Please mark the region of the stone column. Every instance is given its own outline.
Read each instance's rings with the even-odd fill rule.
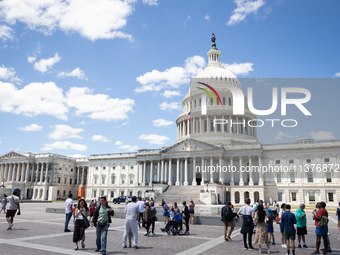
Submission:
[[[188,159],[186,156],[185,161],[185,178],[184,185],[187,186],[188,184]]]
[[[48,183],[48,172],[49,168],[48,170],[49,166],[48,162],[44,163],[46,164],[45,177],[45,183]],[[77,185],[79,181],[78,180],[77,178]]]
[[[34,178],[34,173],[35,163],[32,164],[31,173],[31,184],[33,182]],[[32,196],[33,198],[33,193]]]
[[[142,169],[143,173],[143,177],[142,184],[144,187],[146,184],[146,161],[144,161],[143,170]]]
[[[254,184],[253,179],[252,164],[252,159],[250,155],[249,158],[249,170],[250,168],[249,177],[249,186],[253,186]]]
[[[211,168],[210,169],[210,182],[211,184],[214,183],[214,174],[215,173],[211,172]],[[214,166],[213,163],[213,157],[210,157],[210,167],[213,167]]]
[[[158,161],[157,166],[157,182],[160,182],[160,161]]]
[[[40,163],[37,164],[36,173],[35,182],[38,182],[39,168]],[[38,193],[39,193],[39,192],[38,191]]]
[[[29,178],[29,162],[27,162],[26,165],[26,169],[25,178],[24,182],[28,182]]]
[[[137,182],[137,186],[139,182],[139,175],[140,167],[140,163],[138,160],[137,165],[137,176],[136,178]]]
[[[193,178],[192,185],[195,186],[197,185],[196,178],[196,157],[193,157]]]
[[[202,128],[203,130],[202,125],[202,117],[200,117],[200,123],[199,121],[200,130],[200,134],[202,134]]]
[[[39,182],[42,183],[43,181],[43,174],[44,168],[46,165],[46,163],[42,163],[41,165],[40,180]]]
[[[222,130],[221,128],[222,133],[225,133],[225,129],[224,131],[225,127],[226,124],[224,122],[224,115],[222,115],[222,118],[223,122],[222,120],[223,124],[221,126]]]
[[[205,172],[202,172],[206,170],[205,169],[204,157],[201,158],[202,163],[200,164],[202,164],[201,171],[201,175],[202,181],[201,182],[201,186],[204,186],[205,178]]]
[[[176,181],[175,185],[177,185],[178,187],[179,183],[179,158],[177,158],[177,168],[176,177]]]
[[[239,128],[240,130],[238,122],[238,116],[236,116],[236,124],[237,122],[236,127],[236,133],[239,134]]]
[[[232,133],[231,122],[231,115],[229,115],[228,127],[229,133]]]
[[[207,115],[207,131],[208,135],[210,132],[210,128],[209,115]]]
[[[23,164],[22,163],[18,163],[18,165],[16,173],[16,181],[19,182],[20,182],[20,174],[23,167]]]
[[[11,180],[12,174],[12,165],[13,164],[9,163],[9,168],[8,172],[7,181],[11,181],[12,179]]]
[[[179,124],[177,124],[177,140],[179,137]]]
[[[12,177],[11,178],[12,182],[17,181],[15,179],[15,175],[17,168],[17,163],[15,163],[13,164]]]
[[[187,136],[191,135],[190,134],[190,124],[189,120],[191,119],[188,119],[187,122]]]
[[[152,186],[153,178],[153,162],[151,159],[150,166],[150,172],[149,185]]]
[[[21,172],[20,180],[18,181],[23,182],[24,182],[25,174],[25,163],[22,163]]]
[[[81,183],[82,186],[85,185],[85,170],[88,168],[86,167],[82,167]],[[111,178],[112,174],[109,178],[110,178],[110,183],[111,181],[112,176]]]
[[[218,132],[217,131],[217,126],[215,125],[214,129],[214,133]],[[216,116],[214,116],[214,123],[212,124],[216,123]]]
[[[262,186],[263,186],[263,179],[262,164],[262,160],[261,155],[258,156],[259,170],[259,185]]]
[[[162,159],[161,164],[161,182],[165,181],[164,180],[164,159]]]
[[[172,162],[170,157],[169,164],[169,170],[168,181],[168,185],[172,185]]]
[[[167,169],[168,165],[168,161],[166,160],[165,159],[164,166],[164,182],[167,182],[167,171],[168,167]]]
[[[6,162],[5,165],[4,170],[5,168],[3,177],[7,182],[8,180],[8,170],[9,166]]]
[[[231,156],[230,159],[230,163],[231,177],[230,185],[234,185],[235,184],[234,179],[233,164],[233,156]]]
[[[240,186],[244,186],[243,173],[241,170],[242,166],[242,156],[240,156],[239,159],[239,163],[240,175],[240,179],[239,184]],[[240,197],[240,202],[242,203],[245,201],[243,200],[245,199],[241,200],[241,195]],[[244,198],[244,196],[242,197]]]
[[[222,166],[223,168],[222,163],[222,156],[219,157],[219,163],[220,167],[219,170],[220,168],[219,175],[219,182],[222,184],[224,184],[224,181],[222,175]]]
[[[76,167],[77,175],[77,180],[76,184],[79,185],[80,180],[79,182],[80,174],[80,167],[78,167],[80,166]],[[109,180],[109,175],[108,178]]]
[[[0,181],[1,183],[4,178],[3,175],[4,177],[4,164],[1,164],[0,179],[1,177]]]

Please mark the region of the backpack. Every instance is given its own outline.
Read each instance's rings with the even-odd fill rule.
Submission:
[[[326,227],[328,224],[329,219],[328,218],[326,215],[325,217],[324,210],[322,210],[323,214],[323,215],[319,221],[318,224],[320,227]]]
[[[154,217],[155,215],[155,210],[153,210],[155,209],[151,210],[151,217]]]
[[[165,204],[165,209],[167,213],[169,210],[169,208],[167,204]]]
[[[233,219],[231,208],[229,206],[225,206],[223,209],[223,217],[226,222],[228,222],[232,221],[232,217]]]

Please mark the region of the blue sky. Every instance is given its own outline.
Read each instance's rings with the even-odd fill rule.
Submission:
[[[266,126],[258,130],[258,138],[262,143],[293,142],[298,138],[312,137],[317,140],[328,139],[339,139],[338,101],[340,76],[340,35],[338,29],[340,22],[340,1],[239,0],[235,1],[197,0],[180,1],[174,0],[100,0],[67,0],[36,1],[22,0],[2,0],[0,7],[0,155],[13,150],[25,152],[49,152],[67,155],[88,155],[100,153],[126,152],[144,148],[158,148],[174,144],[176,140],[175,118],[181,111],[178,106],[188,90],[189,80],[206,66],[211,34],[215,32],[217,46],[221,53],[221,62],[239,78],[268,78],[324,78],[308,80],[287,79],[283,81],[290,84],[277,86],[298,86],[310,90],[312,97],[306,106],[313,116],[304,116],[294,107],[288,109],[287,116],[280,116],[280,107],[270,118],[296,118],[300,124],[294,129]],[[270,84],[253,82],[254,94],[264,94],[253,99],[260,110],[271,105],[270,95],[274,80]],[[247,91],[247,80],[242,88]]]

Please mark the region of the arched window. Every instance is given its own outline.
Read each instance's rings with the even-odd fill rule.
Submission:
[[[98,176],[94,176],[94,184],[97,184],[98,182]]]
[[[102,179],[102,184],[105,184],[105,176],[103,174]]]
[[[126,179],[125,175],[122,175],[121,178],[121,184],[125,184],[125,179]]]
[[[115,174],[112,174],[111,179],[111,184],[115,184]]]
[[[133,174],[132,176],[131,174],[129,180],[130,178],[130,182],[128,183],[133,184],[134,178]]]

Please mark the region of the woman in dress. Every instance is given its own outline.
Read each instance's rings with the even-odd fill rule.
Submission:
[[[194,225],[194,209],[195,205],[193,201],[194,200],[191,200],[188,206],[190,219],[189,221],[189,225],[190,224]]]
[[[89,215],[89,209],[88,209],[86,201],[84,199],[80,199],[78,205],[77,209],[75,211],[75,220],[73,237],[73,241],[75,244],[75,250],[79,250],[78,243],[80,240],[82,248],[85,248],[85,242],[84,244],[85,238],[85,229],[84,216],[86,219]]]
[[[266,245],[267,247],[267,252],[270,253],[271,253],[269,246],[268,236],[268,232],[266,222],[265,224],[266,213],[262,204],[261,203],[258,207],[257,213],[256,211],[254,217],[256,221],[255,223],[256,227],[255,240],[254,244],[257,245],[259,245],[259,251],[261,254],[262,250],[262,245]]]

